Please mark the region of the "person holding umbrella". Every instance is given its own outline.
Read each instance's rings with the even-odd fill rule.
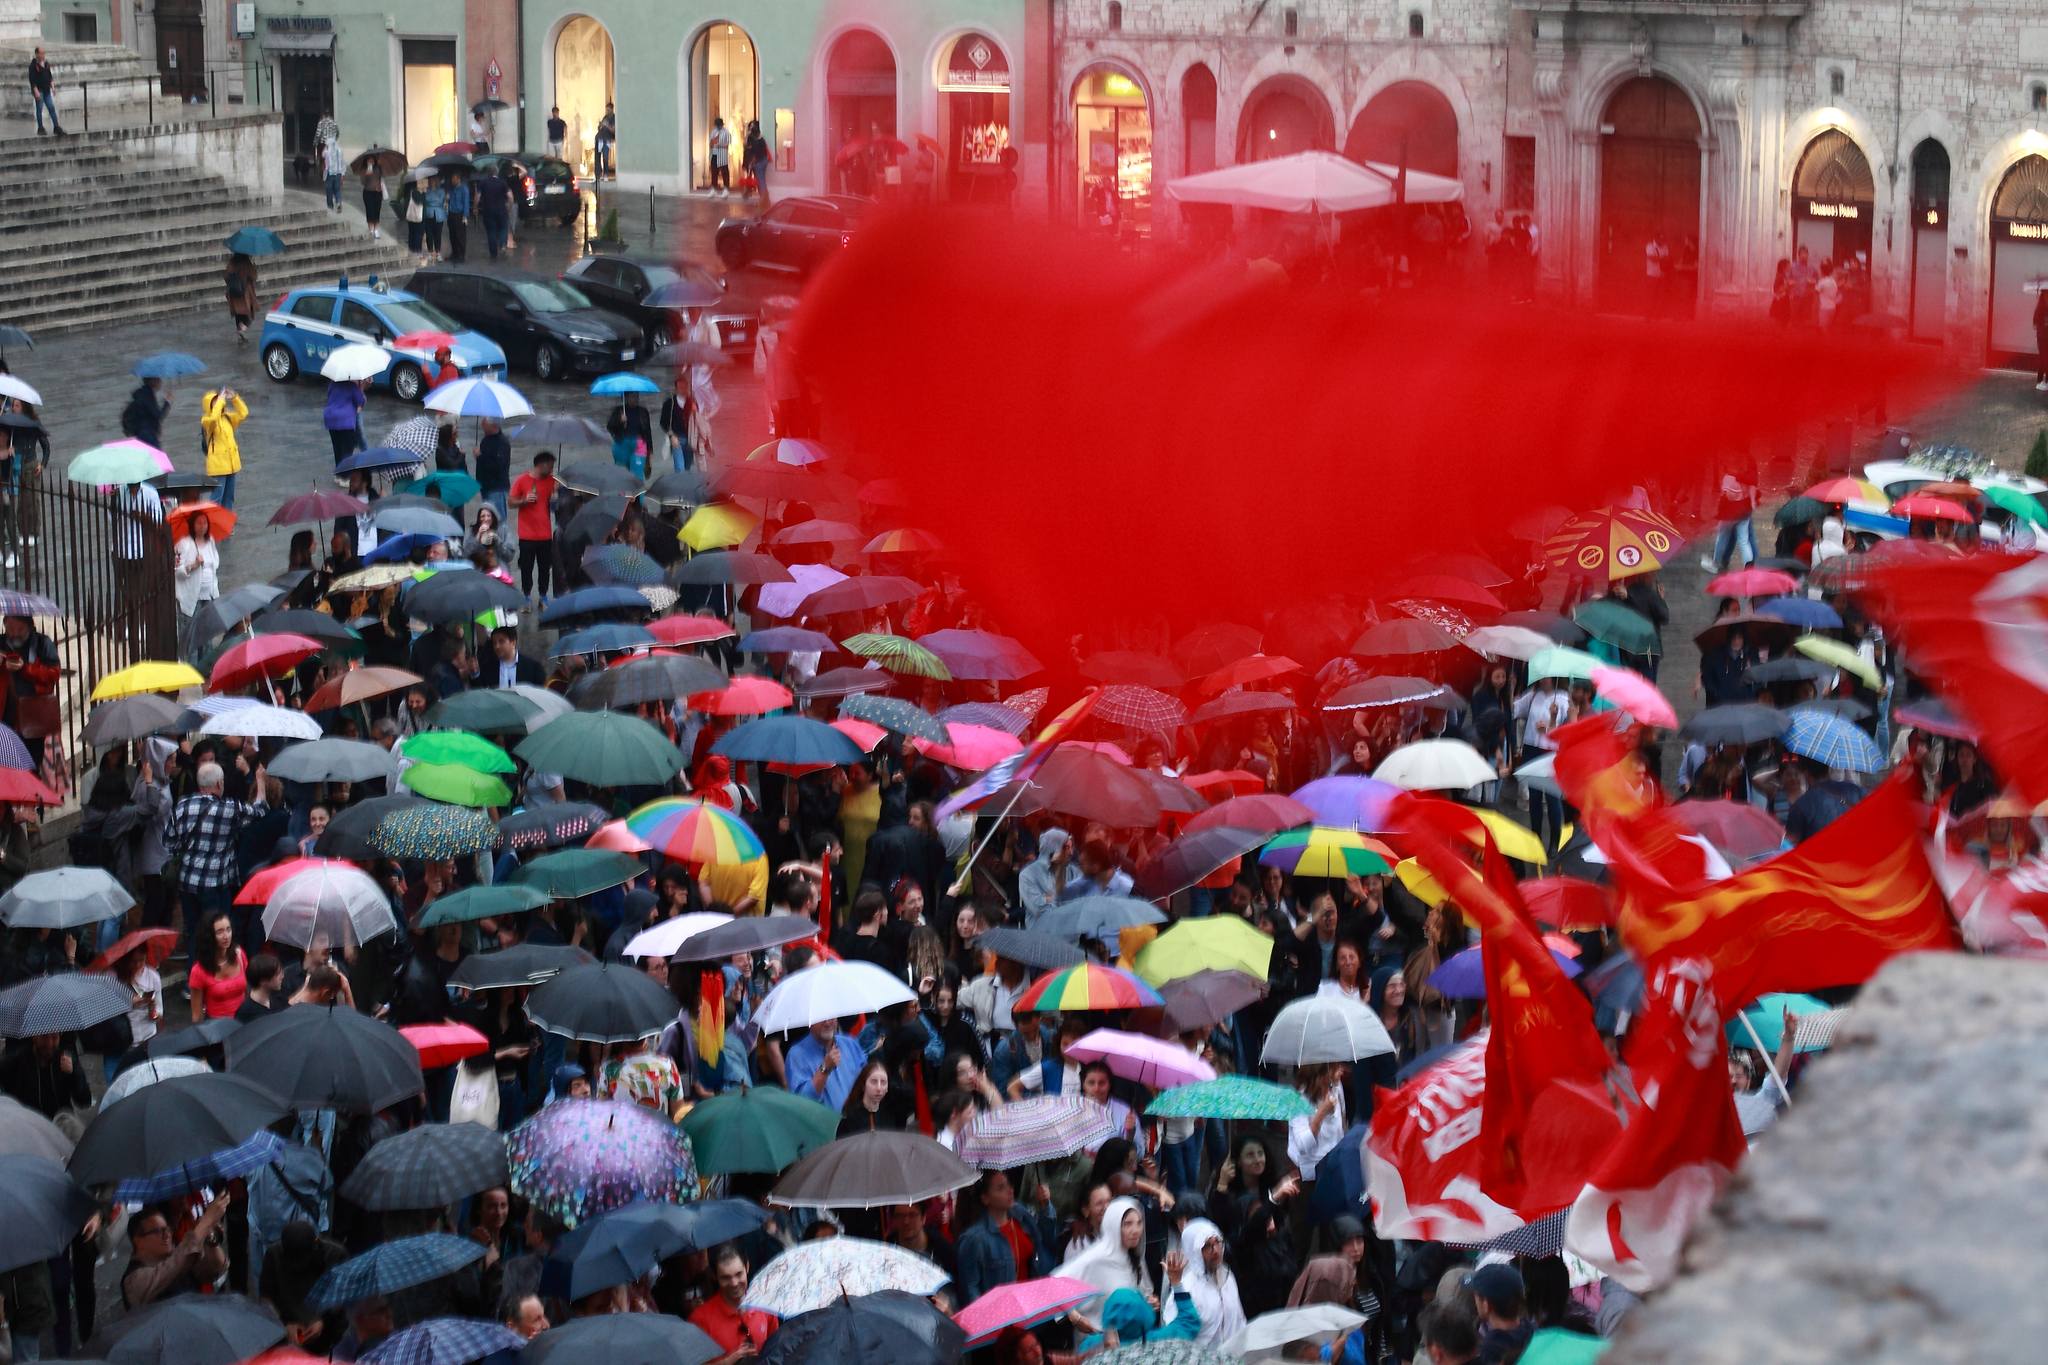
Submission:
[[[123,435],[161,449],[163,417],[167,414],[171,399],[163,394],[164,382],[162,378],[152,375],[143,378],[121,414],[120,424]]]
[[[366,406],[367,381],[331,381],[328,388],[323,409],[323,423],[329,435],[334,459],[337,463],[349,455],[367,448],[360,427],[362,409]],[[367,477],[363,486],[368,487]],[[352,487],[351,492],[360,491]]]
[[[225,301],[236,329],[238,342],[246,345],[247,333],[256,306],[257,272],[250,256],[242,252],[234,252],[224,273]]]

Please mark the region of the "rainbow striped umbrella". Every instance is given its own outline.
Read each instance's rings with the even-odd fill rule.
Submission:
[[[753,831],[734,812],[696,799],[666,797],[643,805],[625,817],[625,824],[643,841],[669,858],[693,864],[739,865],[764,856],[765,849]]]
[[[1076,1011],[1129,1009],[1164,1005],[1157,991],[1131,973],[1094,963],[1083,963],[1051,973],[1037,982],[1013,1003],[1013,1009],[1044,1011]]]
[[[1349,875],[1387,875],[1391,870],[1391,863],[1374,847],[1379,841],[1366,839],[1353,830],[1319,826],[1283,832],[1266,844],[1258,859],[1262,865],[1278,867],[1300,876],[1339,878]]]

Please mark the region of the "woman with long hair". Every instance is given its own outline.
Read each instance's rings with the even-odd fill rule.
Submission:
[[[1218,1165],[1208,1214],[1233,1242],[1243,1226],[1245,1213],[1255,1201],[1282,1205],[1298,1192],[1298,1178],[1285,1172],[1282,1164],[1271,1159],[1267,1138],[1254,1132],[1240,1136],[1233,1153]]]
[[[194,638],[193,622],[196,613],[203,604],[219,597],[218,573],[220,558],[209,518],[203,513],[192,516],[187,523],[186,534],[176,541],[173,552],[174,593],[179,613],[179,656],[189,661],[197,657],[201,642]]]
[[[1402,971],[1405,981],[1407,998],[1422,1017],[1424,1034],[1429,1047],[1443,1046],[1452,1040],[1455,1022],[1455,1005],[1427,982],[1440,965],[1465,947],[1463,923],[1458,913],[1445,904],[1429,909],[1424,922],[1424,944],[1408,956]]]
[[[838,1130],[839,1137],[878,1131],[902,1131],[905,1117],[900,1103],[893,1094],[888,1068],[880,1058],[872,1058],[861,1070],[844,1104]]]
[[[247,995],[247,959],[244,951],[235,945],[233,921],[228,911],[216,909],[207,915],[195,940],[189,978],[193,1024],[207,1019],[232,1018]]]
[[[1102,1300],[1119,1289],[1134,1289],[1156,1301],[1158,1282],[1145,1260],[1146,1221],[1143,1207],[1135,1197],[1125,1196],[1111,1201],[1103,1217],[1099,1236],[1082,1252],[1061,1265],[1060,1274],[1089,1283],[1099,1294],[1078,1310],[1092,1328]]]
[[[501,563],[506,560],[504,539],[499,515],[496,508],[488,502],[480,502],[471,526],[464,538],[462,552],[465,558],[474,556],[481,549],[490,548]]]

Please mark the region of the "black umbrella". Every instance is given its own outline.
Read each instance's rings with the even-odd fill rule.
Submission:
[[[30,431],[43,431],[42,425],[37,419],[26,414],[9,410],[0,413],[0,425],[13,430]]]
[[[101,703],[93,708],[83,732],[84,742],[96,748],[132,741],[165,731],[176,724],[181,708],[176,702],[157,694],[138,694]]]
[[[1856,697],[1836,696],[1820,698],[1797,704],[1790,709],[1794,712],[1805,710],[1820,711],[1839,716],[1852,722],[1861,722],[1874,714],[1874,707]]]
[[[670,574],[669,580],[672,586],[714,586],[721,585],[746,586],[793,581],[788,569],[772,557],[762,553],[725,550],[714,550],[696,554],[679,563]]]
[[[687,1205],[636,1203],[599,1216],[564,1236],[541,1264],[541,1292],[573,1302],[604,1289],[636,1280],[667,1258],[692,1250],[707,1249],[762,1227],[768,1212],[748,1199],[723,1199]]]
[[[35,978],[0,992],[0,1037],[19,1038],[81,1030],[125,1014],[132,1003],[132,994],[110,975],[67,973]]]
[[[513,812],[498,821],[499,846],[503,848],[553,848],[572,843],[580,844],[611,818],[604,808],[588,802],[563,801],[544,803]]]
[[[1271,839],[1270,832],[1225,826],[1205,829],[1182,835],[1157,855],[1141,863],[1134,876],[1134,894],[1150,899],[1164,898],[1204,880],[1234,858],[1241,857]]]
[[[206,603],[193,618],[192,628],[201,639],[213,639],[243,619],[252,617],[268,608],[283,595],[282,590],[267,584],[244,584]]]
[[[535,985],[569,967],[595,963],[594,957],[583,949],[569,947],[522,944],[513,947],[464,957],[451,976],[449,984],[471,990],[481,990]]]
[[[285,1338],[285,1327],[262,1301],[235,1294],[211,1295],[181,1294],[126,1314],[85,1346],[93,1358],[128,1365],[229,1365],[256,1356]]]
[[[760,951],[810,937],[818,933],[817,924],[807,916],[799,914],[740,917],[696,934],[685,940],[670,960],[686,962],[715,961],[738,953]]]
[[[984,931],[972,940],[974,948],[1026,966],[1051,971],[1085,961],[1086,954],[1072,942],[1051,935],[1005,926],[997,926]]]
[[[241,1029],[241,1022],[233,1017],[219,1017],[182,1028],[158,1033],[145,1047],[145,1055],[154,1058],[182,1055],[197,1055],[222,1044],[226,1038]]]
[[[93,1199],[73,1181],[61,1163],[46,1156],[12,1153],[0,1155],[0,1222],[9,1234],[0,1249],[0,1272],[63,1254],[98,1207]]]
[[[516,611],[526,606],[526,598],[517,588],[490,575],[478,572],[445,572],[436,574],[413,588],[403,602],[406,616],[431,624],[473,620],[478,616],[493,609]]]
[[[565,562],[580,562],[583,551],[591,545],[604,542],[625,517],[630,499],[615,493],[606,493],[594,498],[571,518],[562,532]]]
[[[284,633],[297,634],[327,644],[343,647],[358,646],[363,642],[357,633],[330,615],[307,609],[270,609],[251,620],[251,630],[258,635]]]
[[[12,347],[34,349],[31,334],[18,326],[9,324],[0,324],[0,350]]]
[[[293,744],[271,761],[268,771],[281,779],[309,783],[327,781],[359,782],[379,778],[392,779],[398,776],[400,767],[397,754],[373,742],[329,737]]]
[[[445,152],[435,154],[421,160],[414,169],[436,172],[446,170],[467,170],[472,168],[473,164],[471,157],[465,153]]]
[[[418,1051],[395,1027],[345,1006],[301,1004],[255,1020],[226,1042],[228,1072],[256,1082],[301,1108],[332,1109],[342,1113],[372,1114],[424,1091]]]
[[[678,1004],[668,990],[636,967],[602,963],[565,969],[533,992],[526,1005],[528,1016],[543,1030],[581,1041],[605,1043],[635,1042],[659,1033],[677,1018]]]
[[[934,1140],[916,1132],[880,1130],[839,1139],[802,1158],[785,1173],[771,1191],[768,1201],[777,1205],[838,1208],[870,1208],[918,1202],[965,1187],[977,1180],[978,1172]]]
[[[291,1111],[279,1097],[247,1077],[208,1073],[165,1079],[135,1091],[100,1112],[86,1127],[68,1164],[72,1176],[88,1188],[111,1184],[126,1178],[151,1176],[200,1160],[241,1143]]]
[[[558,470],[557,477],[562,486],[576,492],[594,495],[610,493],[632,496],[639,494],[645,486],[646,479],[606,459],[586,459],[573,462]]]
[[[1744,675],[1751,682],[1768,685],[1798,682],[1819,682],[1836,672],[1833,666],[1814,659],[1799,656],[1773,659],[1750,667]]]
[[[219,485],[220,480],[195,472],[170,471],[153,477],[147,481],[162,491],[183,493],[187,492],[204,493],[214,491]]]
[[[518,441],[545,444],[586,444],[599,445],[608,443],[609,435],[595,421],[585,416],[566,414],[537,414],[507,434]]]
[[[885,690],[894,684],[896,678],[885,669],[854,666],[844,666],[822,672],[797,687],[797,694],[804,698],[848,696]]]
[[[1779,737],[1789,723],[1789,714],[1776,708],[1753,703],[1738,703],[1707,708],[1689,719],[1681,729],[1681,736],[1711,747],[1728,744],[1749,744]]]
[[[340,1189],[341,1196],[368,1211],[441,1209],[459,1199],[508,1183],[504,1136],[477,1123],[432,1123],[375,1142]]]
[[[609,710],[651,702],[672,703],[677,697],[722,689],[729,681],[717,667],[702,657],[691,655],[652,655],[586,675],[570,688],[568,697],[579,710]]]
[[[73,1141],[44,1116],[9,1097],[0,1094],[0,1152],[45,1157],[61,1165],[68,1161],[73,1149]]]
[[[829,1361],[837,1365],[897,1365],[901,1362],[958,1362],[964,1349],[967,1333],[950,1317],[932,1306],[928,1299],[899,1290],[886,1290],[854,1297],[843,1296],[831,1305],[785,1319],[758,1353],[761,1363]]]
[[[327,827],[316,840],[314,854],[319,857],[372,859],[380,855],[369,842],[379,822],[392,812],[426,803],[423,798],[404,792],[360,801],[333,815]]]
[[[704,1365],[726,1354],[724,1349],[699,1327],[678,1318],[650,1313],[625,1313],[580,1318],[534,1337],[522,1354],[522,1365],[576,1365],[588,1361],[602,1361],[606,1365]]]

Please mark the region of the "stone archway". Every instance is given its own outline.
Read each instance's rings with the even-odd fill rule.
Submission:
[[[1459,175],[1459,128],[1456,114],[1446,95],[1425,81],[1405,80],[1391,84],[1373,96],[1354,121],[1344,143],[1344,156],[1356,161],[1377,163],[1455,178]]]
[[[1270,159],[1311,150],[1335,150],[1334,118],[1327,100],[1321,92],[1300,77],[1287,75],[1268,78],[1253,90],[1244,103],[1238,122],[1236,158],[1239,163]]]
[[[557,31],[552,49],[552,103],[568,127],[562,154],[581,175],[590,174],[593,138],[606,106],[614,99],[615,57],[612,39],[603,25],[592,16],[578,14],[565,19]]]
[[[1662,75],[1628,78],[1607,99],[1601,117],[1598,233],[1595,241],[1598,290],[1602,306],[1652,314],[1691,315],[1696,303],[1702,196],[1701,126],[1697,107],[1682,87]],[[1691,275],[1681,272],[1689,255]]]

